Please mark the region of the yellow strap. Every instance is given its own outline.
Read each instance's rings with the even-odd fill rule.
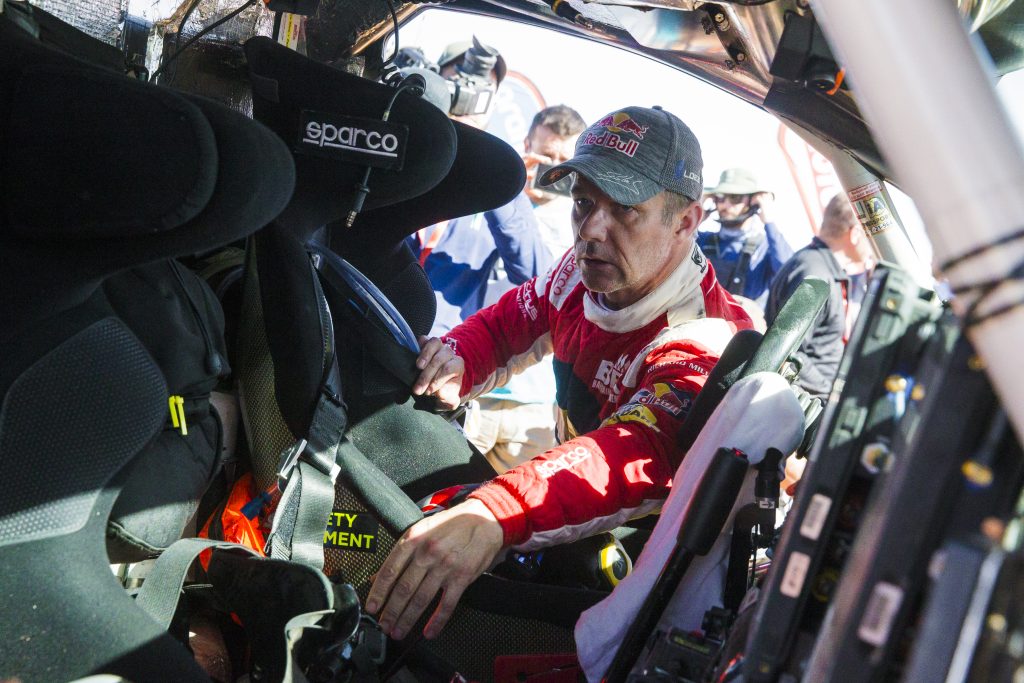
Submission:
[[[179,428],[179,423],[177,409],[177,396],[171,395],[168,400],[169,410],[173,428]]]
[[[169,408],[173,427],[180,429],[182,435],[188,435],[185,415],[183,407],[184,401],[182,396],[173,395],[169,397]]]

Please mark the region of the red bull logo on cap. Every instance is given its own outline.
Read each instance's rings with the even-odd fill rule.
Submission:
[[[599,146],[611,148],[623,153],[630,157],[634,157],[639,145],[638,140],[642,140],[648,128],[637,123],[632,117],[625,113],[619,112],[607,116],[591,126],[583,137],[582,144]]]
[[[638,124],[630,115],[623,112],[618,112],[605,117],[590,127],[594,128],[601,126],[614,133],[628,133],[641,140],[642,140],[649,127]]]

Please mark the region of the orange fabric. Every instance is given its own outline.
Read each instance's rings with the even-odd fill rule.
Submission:
[[[436,224],[428,235],[429,228],[423,228],[417,233],[421,248],[419,259],[420,265],[425,267],[425,263],[430,254],[440,241],[447,227],[448,221],[443,221],[440,223]]]
[[[265,539],[259,527],[259,518],[249,520],[240,510],[253,499],[253,483],[251,473],[246,473],[236,481],[221,512],[220,519],[223,532],[217,539],[240,544],[247,547],[264,556]],[[204,570],[207,570],[212,550],[206,550],[201,553],[199,558]],[[202,538],[210,538],[209,531],[214,517],[210,517],[198,535]]]

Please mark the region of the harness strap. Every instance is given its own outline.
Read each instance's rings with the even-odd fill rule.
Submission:
[[[240,550],[257,557],[256,553],[247,547],[229,542],[198,538],[188,538],[177,541],[161,554],[151,571],[147,576],[136,598],[136,604],[148,614],[165,630],[170,626],[179,603],[187,573],[193,562],[202,551],[214,548]]]
[[[317,401],[306,436],[282,452],[279,460],[277,488],[282,492],[267,541],[267,554],[273,558],[299,562],[321,570],[324,565],[323,538],[334,502],[336,481],[340,470],[337,464],[339,448],[348,425],[346,408],[342,396],[341,379],[335,349],[333,324],[317,272],[311,260],[309,269],[319,306],[321,330],[326,345],[324,365],[325,371],[318,393]]]
[[[282,491],[268,540],[269,555],[274,558],[296,561],[321,569],[324,564],[323,537],[335,498],[335,485],[340,469],[337,463],[340,448],[347,425],[347,416],[340,395],[340,375],[336,362],[332,359],[330,372],[320,391],[307,437],[282,453],[278,473],[278,486]]]
[[[146,612],[164,629],[169,627],[177,610],[188,570],[199,554],[208,549],[240,550],[259,558],[255,552],[242,545],[209,539],[188,538],[177,541],[161,555],[143,584],[136,598],[136,604]],[[284,626],[284,632],[287,650],[286,671],[283,680],[292,683],[304,683],[308,680],[297,663],[297,646],[307,631],[327,632],[323,619],[336,613],[334,592],[326,578],[320,574],[324,592],[323,596],[327,609],[298,614],[290,619]]]

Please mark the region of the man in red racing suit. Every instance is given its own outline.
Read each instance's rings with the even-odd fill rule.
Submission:
[[[605,116],[581,134],[573,159],[549,171],[541,182],[553,182],[572,172],[574,246],[546,275],[526,282],[439,339],[425,340],[417,363],[422,372],[412,392],[435,395],[450,406],[487,391],[550,352],[554,354],[561,445],[493,479],[473,492],[466,502],[420,521],[403,534],[379,572],[367,600],[367,610],[379,614],[382,628],[394,638],[403,638],[440,589],[444,595],[424,631],[431,638],[441,630],[466,586],[490,566],[504,548],[529,549],[566,542],[610,528],[660,507],[682,456],[674,436],[723,348],[737,329],[752,327],[748,315],[717,282],[714,271],[695,243],[694,234],[703,217],[700,148],[684,122],[664,110],[632,107]]]

